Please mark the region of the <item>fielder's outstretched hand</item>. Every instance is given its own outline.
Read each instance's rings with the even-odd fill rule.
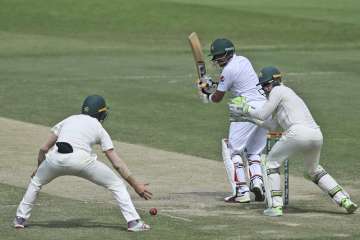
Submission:
[[[146,200],[147,200],[151,199],[152,195],[152,193],[147,189],[148,183],[144,184],[142,183],[138,183],[134,185],[134,189],[138,195]]]

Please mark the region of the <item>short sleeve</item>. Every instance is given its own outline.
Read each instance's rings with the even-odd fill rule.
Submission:
[[[229,91],[232,86],[233,82],[230,71],[229,72],[227,68],[225,68],[222,72],[220,76],[219,83],[217,90],[222,92],[226,92]]]
[[[64,123],[64,120],[58,123],[54,126],[51,128],[51,132],[55,134],[57,136],[59,136],[59,134]]]
[[[109,135],[105,129],[103,128],[101,128],[100,135],[100,146],[101,144],[102,151],[106,151],[114,148],[113,143]]]

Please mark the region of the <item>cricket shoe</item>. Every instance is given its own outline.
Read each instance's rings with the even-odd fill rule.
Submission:
[[[27,226],[26,223],[26,219],[22,218],[23,217],[16,216],[13,222],[15,228],[20,229],[25,228]]]
[[[237,193],[237,195],[235,195],[229,196],[224,198],[224,201],[228,203],[249,203],[250,201],[250,195],[248,191],[241,193]]]
[[[128,223],[128,231],[131,232],[138,232],[150,230],[152,228],[147,224],[145,223],[141,220],[134,220],[136,221],[132,221]]]
[[[259,182],[256,182],[252,184],[251,192],[253,192],[255,196],[255,201],[263,202],[265,199],[264,189],[263,184]]]
[[[357,210],[358,206],[349,199],[351,198],[345,197],[341,200],[340,205],[340,206],[344,208],[349,214],[353,213]]]
[[[277,206],[279,207],[273,207],[265,209],[263,213],[264,213],[265,217],[266,216],[274,217],[281,216],[283,215],[283,211],[281,206]]]

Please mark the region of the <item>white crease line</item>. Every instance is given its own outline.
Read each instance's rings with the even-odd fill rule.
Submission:
[[[158,210],[158,215],[161,215],[166,216],[171,218],[180,220],[188,222],[192,222],[192,220],[190,219],[185,218],[181,217],[175,216],[168,214],[161,212],[163,213],[159,213],[159,212]],[[147,210],[148,209],[140,208],[136,208],[146,212]]]
[[[163,213],[160,214],[171,218],[176,219],[182,220],[188,222],[192,222],[192,220],[185,218],[181,217],[173,216],[169,214]]]
[[[169,214],[163,213],[159,213],[159,212],[158,210],[158,215],[161,215],[166,216],[170,218],[181,220],[187,222],[192,222],[192,220],[190,219],[185,218],[181,217],[174,216]],[[148,209],[142,208],[137,207],[137,209],[141,210],[145,212],[148,212]],[[109,202],[110,204],[117,205],[117,203],[111,202]]]
[[[278,223],[281,225],[283,225],[291,227],[297,227],[301,225],[302,224],[295,223],[281,222]]]
[[[39,77],[42,79],[46,79],[46,81],[78,81],[99,80],[134,80],[159,79],[157,80],[168,79],[168,83],[175,83],[179,81],[180,78],[181,79],[193,79],[195,75],[193,74],[187,74],[185,75],[138,75],[120,76],[122,75],[116,76],[109,76],[105,77],[97,76],[93,76],[85,77],[87,76],[75,77]],[[22,77],[7,77],[6,80],[12,81],[16,81],[27,82],[34,81],[31,79],[25,79]],[[174,80],[174,79],[178,79],[178,80]]]
[[[340,74],[345,74],[350,72],[343,72],[331,71],[327,72],[323,71],[315,71],[313,72],[286,72],[282,73],[286,76],[286,75],[293,76],[301,76],[305,75],[303,76],[310,75],[323,75]]]

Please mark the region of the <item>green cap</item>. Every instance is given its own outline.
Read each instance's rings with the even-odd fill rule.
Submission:
[[[259,83],[257,85],[263,84],[272,80],[277,79],[275,78],[280,78],[282,77],[281,73],[276,67],[272,66],[267,66],[269,67],[265,67],[262,69],[261,70],[258,75],[259,79]]]
[[[209,56],[213,56],[212,60],[214,60],[214,56],[221,55],[226,54],[224,53],[234,52],[235,50],[235,48],[233,44],[230,40],[223,38],[219,38],[215,40],[214,40],[210,47],[210,52]]]

